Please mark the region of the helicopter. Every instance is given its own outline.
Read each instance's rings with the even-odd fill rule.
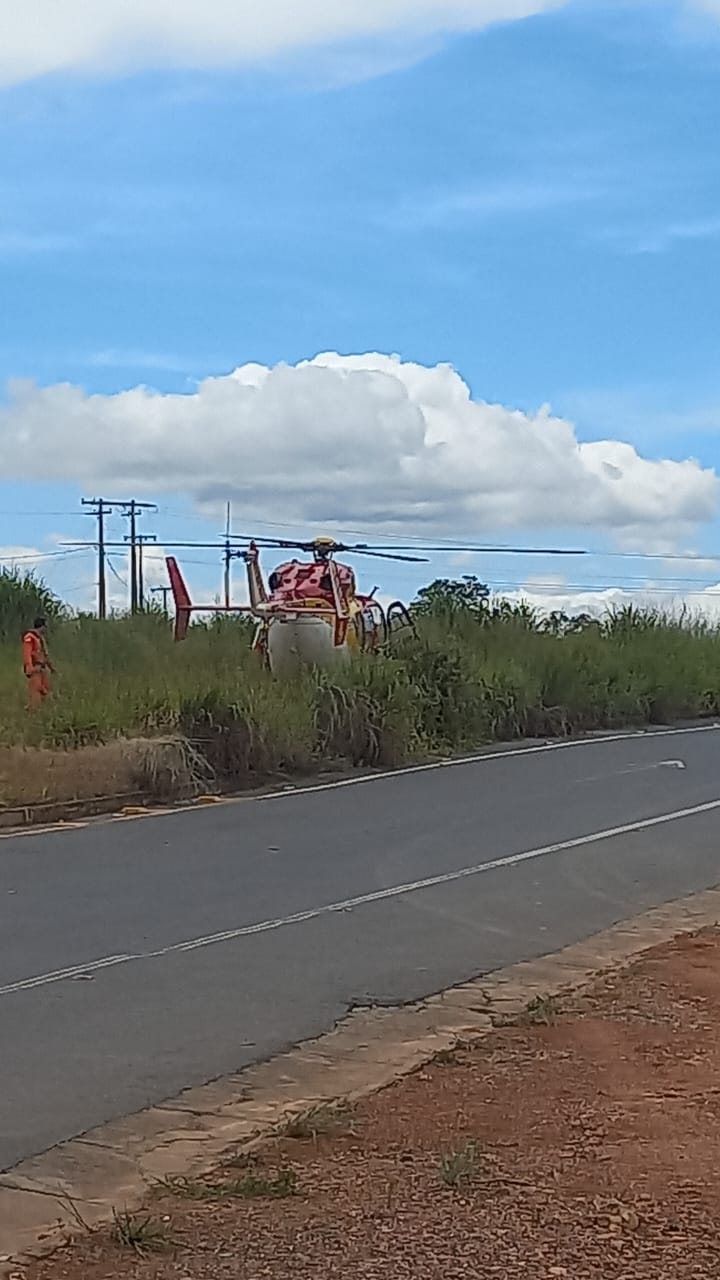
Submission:
[[[376,597],[377,587],[369,594],[358,593],[355,571],[334,556],[348,552],[421,563],[427,562],[424,557],[386,553],[359,544],[351,546],[323,536],[306,542],[272,539],[258,541],[251,539],[246,549],[237,553],[245,562],[250,604],[241,606],[193,605],[175,557],[165,558],[175,606],[175,641],[186,637],[192,614],[198,612],[247,614],[258,619],[253,647],[272,674],[288,674],[305,666],[325,667],[337,662],[345,662],[356,653],[373,653],[385,648],[399,632],[414,629],[408,609],[399,599],[384,607]],[[292,559],[276,566],[266,583],[260,567],[260,545],[299,550],[312,559]]]
[[[226,568],[226,605],[193,603],[175,556],[166,556],[166,565],[175,607],[174,637],[179,642],[186,638],[193,613],[234,613],[248,615],[258,620],[252,647],[272,675],[286,675],[311,666],[324,668],[349,661],[355,654],[387,652],[399,635],[414,631],[414,623],[408,607],[397,599],[385,607],[376,597],[377,587],[368,594],[359,593],[354,569],[335,558],[347,554],[414,563],[429,563],[427,557],[416,552],[509,552],[517,554],[574,555],[585,553],[552,549],[471,546],[383,547],[363,543],[349,544],[322,536],[306,541],[271,538],[249,538],[245,548],[231,551],[226,542],[226,567],[232,557],[244,560],[247,576],[249,605],[230,605]],[[260,548],[303,552],[305,559],[292,558],[276,566],[265,582],[260,566]]]

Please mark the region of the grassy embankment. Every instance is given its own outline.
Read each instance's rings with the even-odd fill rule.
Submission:
[[[339,675],[316,675],[293,681],[275,681],[258,668],[245,623],[223,619],[193,628],[187,642],[175,646],[166,620],[157,615],[109,620],[55,618],[48,638],[58,670],[52,703],[37,716],[27,714],[20,662],[18,616],[3,606],[0,589],[0,697],[3,710],[0,732],[0,801],[6,804],[67,791],[75,775],[79,794],[89,794],[101,784],[90,780],[101,754],[97,746],[135,738],[164,742],[120,758],[118,745],[104,748],[119,791],[136,784],[167,793],[190,786],[240,785],[263,775],[312,772],[339,758],[356,765],[396,765],[417,757],[468,749],[483,742],[661,722],[717,714],[720,709],[720,632],[706,624],[629,610],[577,631],[565,625],[549,629],[528,612],[497,605],[479,616],[463,610],[420,618],[418,638],[405,641],[394,657],[358,662]],[[51,749],[43,758],[52,772],[35,767],[18,747]],[[25,783],[8,763],[22,754]],[[84,749],[68,759],[67,748]]]

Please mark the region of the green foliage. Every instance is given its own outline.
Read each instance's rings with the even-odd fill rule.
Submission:
[[[476,618],[484,618],[488,611],[490,596],[489,588],[473,575],[464,575],[460,580],[436,579],[426,587],[421,588],[411,607],[414,617],[433,617],[445,620],[452,620],[463,614]]]
[[[165,1224],[155,1221],[150,1217],[125,1211],[120,1213],[113,1210],[113,1236],[118,1245],[131,1251],[140,1257],[144,1257],[151,1253],[163,1251],[169,1247],[172,1242]]]
[[[484,742],[563,735],[587,730],[656,723],[720,714],[720,632],[707,622],[634,609],[619,610],[600,622],[557,614],[548,618],[488,596],[476,578],[431,585],[416,609],[417,635],[407,634],[387,656],[360,658],[337,672],[309,673],[296,679],[272,679],[250,648],[251,632],[243,620],[220,618],[192,627],[186,641],[176,646],[167,620],[158,612],[100,622],[88,616],[68,617],[36,579],[0,574],[0,698],[0,744],[73,747],[121,737],[183,735],[209,763],[220,785],[234,786],[279,773],[311,773],[337,759],[359,766],[394,766],[421,756],[471,749]],[[20,648],[21,631],[39,608],[50,617],[48,644],[57,669],[52,699],[38,716],[26,712]]]
[[[441,1154],[439,1164],[440,1178],[445,1185],[453,1189],[460,1189],[471,1183],[477,1175],[480,1158],[476,1143],[468,1141],[459,1149],[453,1149],[445,1153]]]
[[[251,1173],[239,1178],[222,1180],[204,1179],[195,1180],[179,1177],[160,1180],[156,1185],[157,1192],[176,1196],[183,1199],[209,1202],[236,1199],[253,1199],[257,1198],[284,1199],[296,1194],[297,1178],[293,1170],[281,1169],[275,1176],[263,1176]]]

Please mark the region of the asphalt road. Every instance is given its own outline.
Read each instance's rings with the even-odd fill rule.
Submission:
[[[79,829],[0,839],[0,1169],[95,1126],[238,1068],[331,1027],[353,1004],[405,1002],[506,964],[559,948],[656,904],[720,882],[720,726],[488,754],[472,761],[151,818],[106,822]]]

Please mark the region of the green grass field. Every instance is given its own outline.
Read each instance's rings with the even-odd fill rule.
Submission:
[[[176,646],[167,620],[157,613],[102,621],[60,616],[51,599],[36,598],[37,584],[18,579],[4,601],[0,574],[0,695],[3,709],[0,745],[69,748],[125,737],[180,734],[199,744],[221,778],[236,779],[279,771],[308,771],[333,758],[357,764],[398,764],[416,757],[463,750],[484,742],[671,721],[717,714],[720,709],[720,632],[700,621],[626,609],[600,623],[571,624],[567,619],[540,620],[529,611],[491,602],[478,609],[455,601],[451,609],[435,602],[418,621],[418,635],[401,643],[393,656],[358,661],[337,676],[320,673],[292,681],[275,680],[262,670],[250,648],[251,629],[243,622],[226,618],[192,628],[188,640]],[[51,703],[35,716],[26,711],[19,636],[38,605],[54,614],[47,639],[58,671]]]

